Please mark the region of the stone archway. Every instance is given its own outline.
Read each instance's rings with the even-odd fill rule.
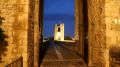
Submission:
[[[84,42],[86,35],[88,38],[88,49],[89,47],[88,52],[89,50],[88,57],[90,57],[86,60],[88,60],[88,65],[90,66],[94,66],[105,67],[107,63],[106,64],[107,60],[105,60],[106,46],[105,48],[106,44],[106,40],[105,42],[106,36],[106,31],[105,33],[106,28],[105,28],[106,26],[104,16],[105,15],[104,12],[105,12],[104,10],[105,6],[103,5],[105,5],[105,1],[104,0],[100,1],[102,0],[95,1],[97,0],[83,0],[85,1],[81,0],[75,0],[76,7],[75,8],[76,12],[75,15],[76,13],[75,19],[76,17],[76,24],[75,28],[76,26],[75,30],[76,28],[75,35],[76,41],[78,41],[78,53],[82,55],[84,58],[85,53],[84,55],[84,51],[85,41]],[[87,26],[88,26],[88,28],[84,28]],[[39,28],[42,29],[42,26]],[[40,24],[42,25],[42,21]],[[44,5],[39,4],[42,6]],[[39,10],[42,11],[42,9]],[[39,18],[42,19],[42,18],[43,17]],[[42,35],[42,34],[43,33],[39,34]],[[101,57],[98,56],[100,55]]]

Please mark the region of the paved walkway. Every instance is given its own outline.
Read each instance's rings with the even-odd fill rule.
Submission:
[[[86,67],[82,58],[80,57],[74,52],[64,48],[52,42],[48,44],[50,45],[49,46],[46,52],[45,57],[44,57],[42,62],[41,67]]]

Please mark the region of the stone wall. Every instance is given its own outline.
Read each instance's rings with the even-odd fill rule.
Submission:
[[[106,34],[107,38],[106,42],[109,48],[110,47],[115,46],[119,46],[120,48],[120,0],[106,0],[105,3],[105,13],[106,27]]]
[[[6,56],[4,56],[2,57],[4,62],[0,64],[1,65],[3,66],[8,64],[9,63],[10,63],[21,56],[23,57],[23,66],[26,67],[33,67],[35,64],[35,67],[37,67],[39,63],[39,59],[38,61],[39,55],[39,1],[37,0],[19,0],[21,1],[15,0],[1,0],[0,5],[0,16],[1,16],[5,18],[4,25],[3,23],[2,27],[5,31],[5,34],[8,35],[8,40],[7,38],[8,44],[7,50],[6,52]],[[33,49],[35,48],[36,50]],[[34,62],[35,61],[37,62]]]
[[[2,63],[0,63],[0,67],[4,67],[3,66],[8,64],[9,63],[10,63],[15,59],[21,56],[23,56],[23,58],[24,66],[26,67],[27,63],[27,58],[26,60],[27,56],[27,38],[28,22],[28,5],[29,3],[28,2],[30,1],[26,0],[0,0],[0,16],[4,17],[6,19],[2,22],[4,22],[2,26],[2,27],[5,31],[5,34],[9,37],[7,38],[8,44],[6,54],[6,56],[3,56],[2,59],[4,62]]]
[[[89,50],[89,66],[100,67],[108,67],[107,65],[107,61],[108,51],[106,47],[106,28],[105,17],[104,19],[105,15],[105,0],[88,0],[88,20],[89,24],[88,28],[89,26],[88,30],[88,34]]]
[[[120,47],[120,4],[120,0],[105,0],[105,14],[106,28],[106,42],[108,50],[116,53],[118,51],[115,51],[118,50]],[[108,54],[109,57],[106,59],[108,59],[111,57],[109,56],[113,54]],[[118,49],[114,48],[115,47],[119,47]],[[111,49],[116,49],[117,50],[110,50]],[[109,60],[108,63],[109,65]]]

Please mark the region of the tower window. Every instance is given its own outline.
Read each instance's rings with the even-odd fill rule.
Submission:
[[[60,32],[60,27],[58,27],[58,32]]]

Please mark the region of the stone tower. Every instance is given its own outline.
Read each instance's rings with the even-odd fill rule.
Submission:
[[[55,25],[54,38],[54,40],[64,41],[64,24],[63,23],[61,24],[55,24]]]

